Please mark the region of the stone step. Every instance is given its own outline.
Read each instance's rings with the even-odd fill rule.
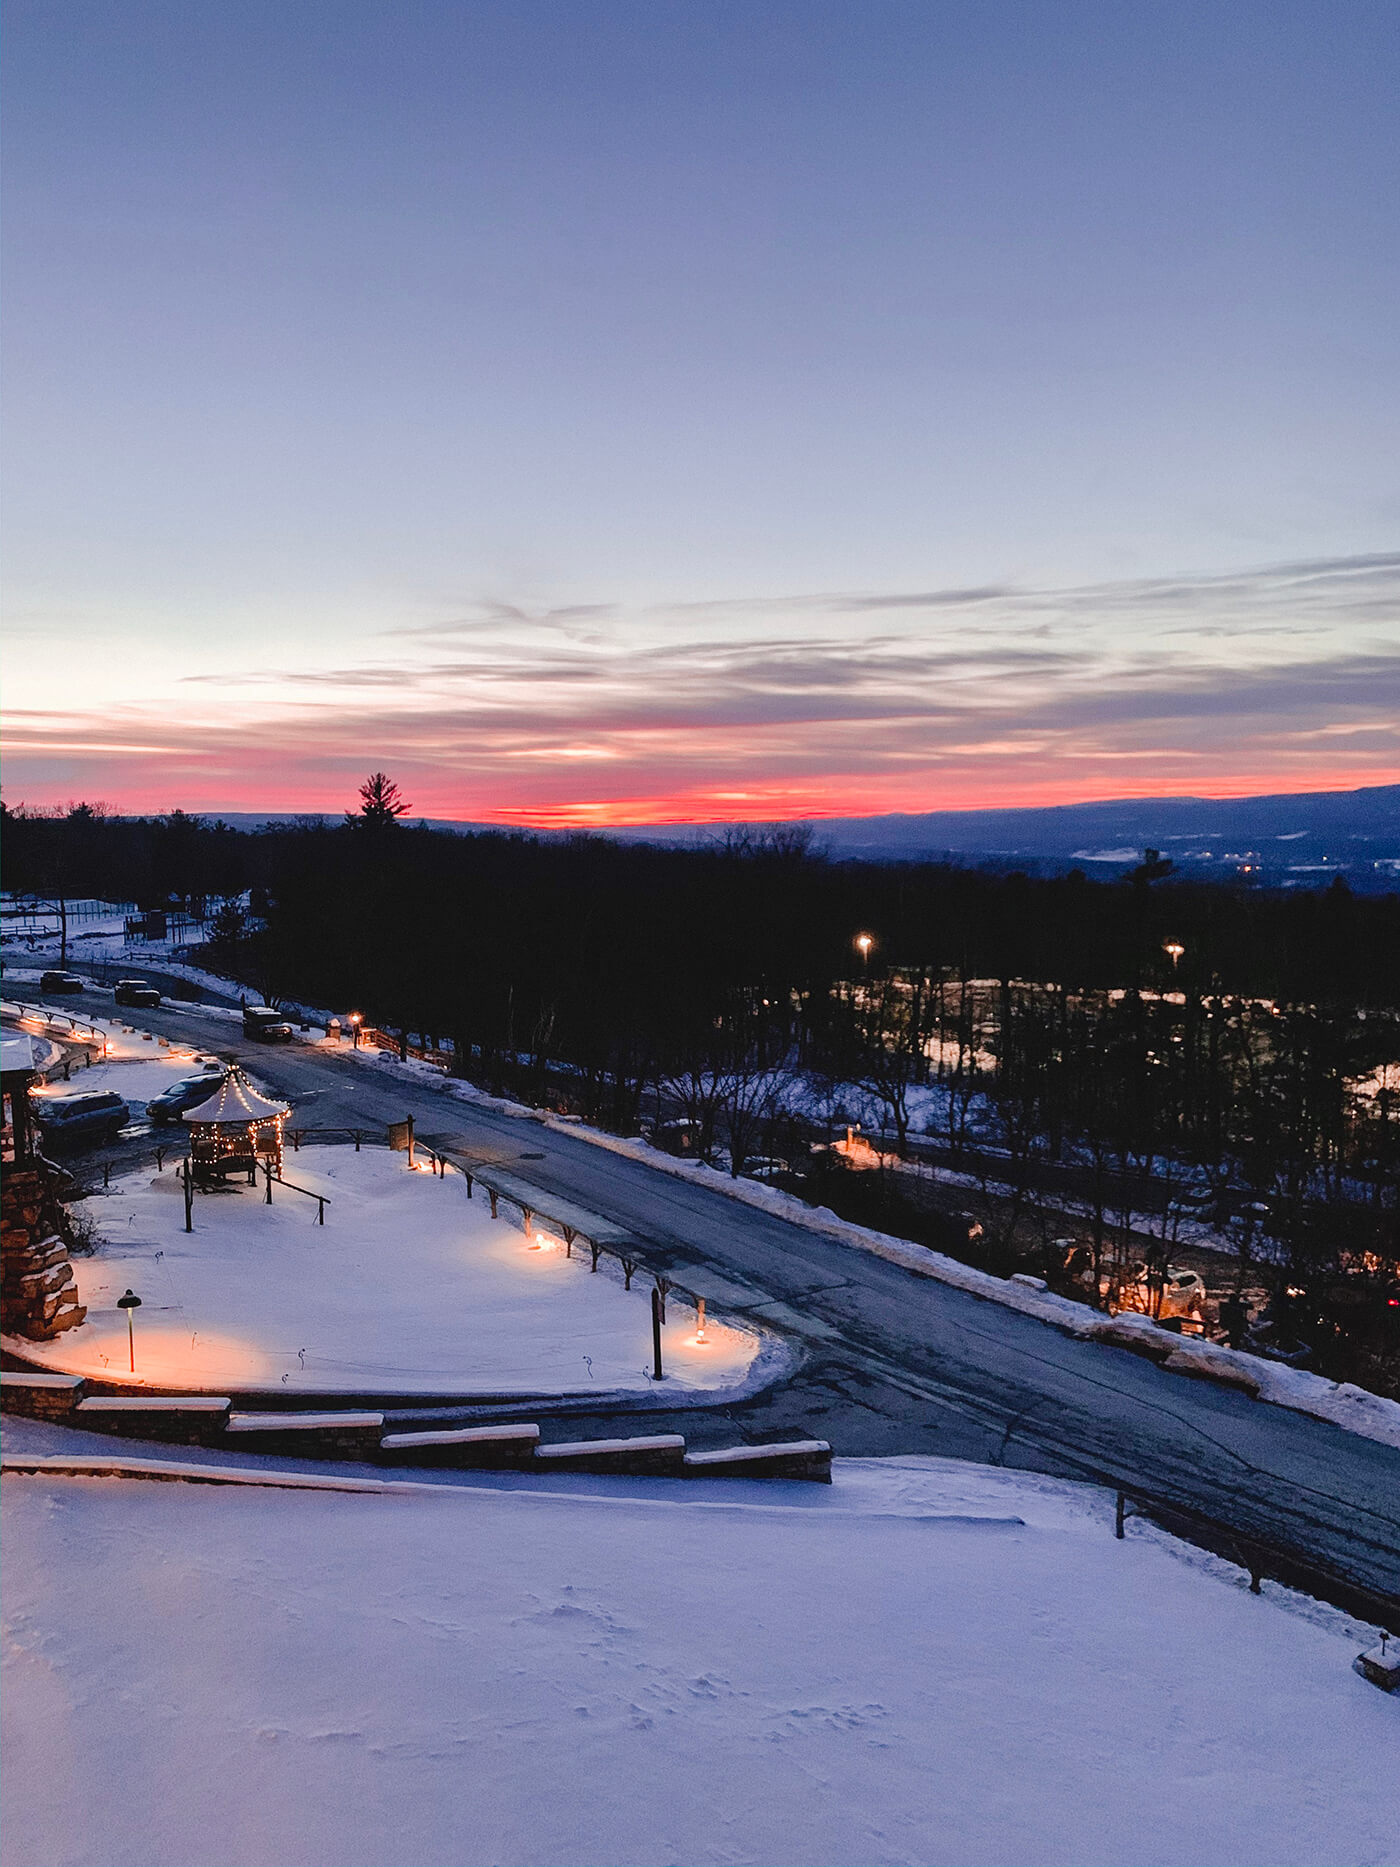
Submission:
[[[0,1375],[0,1409],[27,1417],[51,1420],[69,1420],[85,1392],[86,1384],[82,1377],[72,1375],[3,1371]]]
[[[687,1454],[684,1461],[684,1475],[689,1478],[763,1478],[831,1482],[831,1446],[825,1441],[808,1440],[770,1445],[744,1446]]]
[[[536,1469],[572,1471],[607,1474],[678,1476],[684,1469],[685,1443],[682,1435],[664,1434],[621,1439],[572,1442],[536,1447],[531,1463]]]
[[[392,1462],[479,1469],[521,1468],[529,1465],[540,1435],[539,1425],[522,1423],[387,1434],[381,1440],[381,1452]]]
[[[179,1444],[207,1444],[220,1438],[232,1404],[230,1397],[210,1396],[158,1396],[137,1394],[130,1396],[101,1396],[82,1399],[75,1410],[73,1423],[89,1429]]]
[[[376,1458],[379,1452],[384,1420],[383,1412],[328,1411],[321,1413],[232,1413],[225,1428],[226,1439],[239,1439],[240,1449],[307,1457]]]

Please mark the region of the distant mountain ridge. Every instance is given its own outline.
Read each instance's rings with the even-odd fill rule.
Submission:
[[[1400,887],[1400,783],[1345,791],[1276,794],[1230,799],[1186,797],[1115,800],[1058,806],[887,814],[805,820],[817,845],[836,858],[904,861],[948,857],[1059,869],[1079,865],[1091,873],[1112,874],[1139,861],[1143,848],[1155,847],[1190,875],[1248,874],[1291,886],[1318,886],[1332,870],[1363,886]],[[613,827],[602,833],[622,841],[673,844],[704,843],[739,827],[736,823]],[[295,821],[300,812],[227,813],[222,818],[235,827],[252,828],[269,821]],[[433,827],[462,831],[510,830],[510,825],[427,819]]]

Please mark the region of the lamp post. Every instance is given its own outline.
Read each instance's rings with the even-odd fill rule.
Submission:
[[[134,1374],[134,1346],[133,1313],[136,1308],[141,1306],[142,1301],[129,1287],[123,1296],[118,1299],[118,1308],[125,1311],[128,1323],[130,1371]]]
[[[854,944],[861,956],[864,974],[868,974],[868,966],[871,949],[875,943],[873,937],[868,933],[862,932],[855,937]]]
[[[357,1012],[351,1012],[348,1021],[351,1027],[352,1047],[360,1048],[360,1039],[361,1015]]]
[[[658,1288],[653,1287],[651,1294],[651,1308],[654,1370],[653,1377],[657,1382],[663,1379],[662,1348],[662,1298]]]
[[[1183,944],[1177,941],[1171,940],[1163,943],[1163,951],[1171,958],[1174,973],[1186,950]]]

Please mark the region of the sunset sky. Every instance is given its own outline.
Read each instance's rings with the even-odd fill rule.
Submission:
[[[6,220],[4,795],[10,805],[100,799],[116,810],[337,810],[382,766],[423,815],[548,824],[757,818],[1344,787],[1400,779],[1399,10],[1392,0],[1078,4],[1078,0],[636,0],[8,0],[5,116]]]

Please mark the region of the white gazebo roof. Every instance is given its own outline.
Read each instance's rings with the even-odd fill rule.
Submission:
[[[0,1043],[0,1073],[7,1075],[14,1073],[32,1073],[36,1069],[32,1043],[28,1035],[6,1031]]]
[[[234,1067],[227,1072],[210,1099],[185,1112],[183,1118],[186,1123],[206,1125],[243,1125],[270,1120],[289,1113],[289,1105],[271,1101],[254,1090],[240,1070]]]

